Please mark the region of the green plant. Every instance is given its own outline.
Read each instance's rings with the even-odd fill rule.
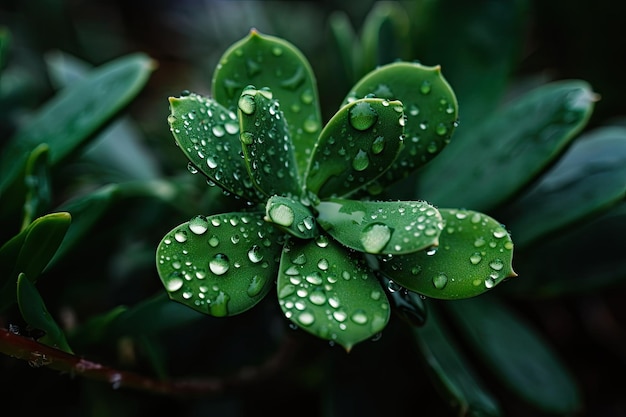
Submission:
[[[300,52],[284,40],[262,35],[253,29],[248,37],[234,44],[222,58],[213,78],[213,99],[190,93],[170,100],[171,114],[168,119],[177,144],[189,160],[192,172],[202,172],[210,183],[249,203],[242,212],[197,216],[166,234],[157,251],[157,265],[161,279],[171,298],[199,311],[215,316],[235,315],[251,308],[267,295],[276,280],[279,303],[287,319],[318,337],[336,342],[350,350],[352,346],[381,332],[388,322],[391,308],[384,291],[398,284],[412,292],[434,298],[457,299],[477,296],[513,274],[512,265],[513,244],[504,226],[480,212],[456,209],[438,209],[423,201],[376,201],[375,195],[428,162],[446,146],[457,124],[456,98],[438,68],[399,62],[376,69],[357,83],[337,113],[322,129],[315,81],[309,65]]]

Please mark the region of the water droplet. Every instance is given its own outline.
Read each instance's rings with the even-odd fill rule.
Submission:
[[[320,270],[324,271],[328,270],[329,266],[329,262],[327,259],[323,258],[319,260],[317,265]]]
[[[214,136],[219,138],[224,136],[225,132],[225,130],[223,126],[221,125],[214,125],[212,128],[212,132]]]
[[[490,268],[491,268],[496,271],[498,271],[502,270],[504,266],[503,262],[499,259],[495,259],[489,263]]]
[[[504,237],[508,234],[507,233],[504,229],[501,228],[494,230],[493,235],[494,237],[499,239]]]
[[[482,259],[482,257],[480,253],[477,252],[470,256],[470,262],[474,265],[476,265],[480,263]]]
[[[322,305],[326,302],[327,298],[327,297],[325,293],[322,289],[318,288],[310,293],[309,297],[309,301],[314,304],[320,306],[318,305]]]
[[[254,297],[260,294],[264,286],[264,280],[260,279],[258,275],[255,275],[252,279],[247,289],[247,293],[249,297]]]
[[[310,104],[313,102],[314,98],[312,91],[308,89],[305,89],[307,90],[303,91],[300,97],[301,101],[305,104]]]
[[[354,158],[352,162],[352,167],[357,171],[362,171],[366,169],[369,165],[369,158],[367,152],[366,152],[361,149],[360,149],[356,156]]]
[[[253,263],[257,263],[259,262],[263,259],[263,255],[260,251],[260,247],[257,245],[253,245],[249,251],[248,252],[248,256],[249,260]]]
[[[238,133],[239,129],[239,127],[237,123],[230,121],[224,124],[225,129],[228,134],[234,134]]]
[[[207,231],[209,224],[205,216],[199,215],[190,220],[189,223],[189,229],[194,233],[198,235],[201,235]]]
[[[206,160],[207,161],[207,165],[210,169],[214,169],[217,167],[217,163],[215,160],[212,156],[208,156]]]
[[[218,275],[222,275],[226,273],[230,268],[230,264],[227,256],[223,254],[219,253],[214,256],[209,263],[209,268],[213,274]]]
[[[302,325],[304,326],[308,326],[312,324],[315,320],[315,318],[313,314],[307,311],[305,311],[300,313],[297,317],[298,322]]]
[[[301,253],[296,256],[296,257],[292,259],[292,263],[296,265],[302,265],[306,264],[307,260],[305,254],[303,253]]]
[[[435,130],[436,132],[439,136],[445,136],[448,130],[444,123],[439,123],[436,128]]]
[[[183,280],[178,276],[176,276],[172,278],[166,283],[166,287],[167,291],[172,292],[179,290],[183,285]]]
[[[187,240],[187,232],[184,230],[178,230],[177,232],[176,230],[174,237],[177,242],[182,243],[186,242]]]
[[[294,221],[294,213],[292,208],[286,205],[282,204],[275,204],[270,207],[268,214],[270,218],[273,222],[282,226],[288,227],[292,225]]]
[[[240,97],[240,98],[238,102],[238,106],[241,111],[245,114],[250,115],[254,113],[256,109],[256,104],[253,96],[251,95],[245,94]]]
[[[327,247],[329,243],[329,239],[325,236],[324,235],[320,235],[316,240],[316,243],[318,247],[323,248]]]
[[[373,253],[380,253],[391,239],[392,230],[387,225],[379,223],[371,223],[365,227],[361,233],[360,240],[366,252]]]
[[[476,239],[474,243],[474,246],[478,248],[484,246],[486,243],[485,239],[481,237],[480,237]]]
[[[385,143],[385,140],[383,136],[378,136],[373,142],[371,148],[371,149],[374,154],[379,154],[383,151]]]
[[[211,247],[217,247],[219,244],[219,238],[215,235],[214,235],[209,238],[208,242]]]
[[[243,144],[247,145],[251,145],[253,143],[254,137],[253,133],[246,131],[245,132],[241,132],[240,136],[240,140]]]
[[[304,122],[303,126],[305,131],[309,133],[313,133],[317,131],[319,129],[319,125],[317,121],[313,118],[309,118],[304,121]]]
[[[282,48],[278,47],[279,46],[274,46],[272,49],[272,54],[277,57],[282,55],[283,53],[283,52]]]
[[[420,92],[423,94],[429,94],[431,91],[431,82],[426,80],[424,80],[421,85],[420,88]]]
[[[351,125],[357,130],[363,131],[368,129],[372,127],[378,119],[378,115],[369,103],[365,102],[359,102],[352,107],[349,112],[349,120]]]
[[[350,317],[353,322],[357,324],[363,325],[367,323],[368,322],[368,318],[365,312],[365,311],[359,309],[359,310],[354,311]]]
[[[433,279],[433,285],[438,289],[442,289],[446,286],[448,282],[448,277],[444,274],[443,273],[436,275]]]

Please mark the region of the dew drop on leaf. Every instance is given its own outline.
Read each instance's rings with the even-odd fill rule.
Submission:
[[[294,221],[294,213],[292,208],[286,205],[282,204],[278,204],[271,206],[268,213],[270,218],[273,222],[282,226],[288,227],[292,225]]]
[[[387,225],[380,223],[370,223],[362,230],[360,238],[361,243],[366,252],[371,253],[380,253],[391,239],[392,230]]]
[[[444,274],[443,273],[436,275],[433,279],[433,285],[438,289],[442,289],[446,286],[448,282],[448,277]]]
[[[226,255],[219,253],[214,256],[209,263],[209,268],[213,274],[218,275],[223,275],[228,271],[230,267],[230,263],[228,258]]]
[[[366,151],[360,150],[359,151],[352,161],[352,167],[357,171],[362,171],[366,169],[369,165],[369,158]]]
[[[189,228],[193,233],[197,235],[201,235],[205,233],[208,229],[208,222],[206,218],[206,217],[199,215],[192,218],[189,222]]]
[[[365,102],[359,102],[353,106],[350,110],[349,115],[349,119],[350,123],[354,129],[362,131],[366,130],[372,127],[378,119],[378,115],[369,103]]]

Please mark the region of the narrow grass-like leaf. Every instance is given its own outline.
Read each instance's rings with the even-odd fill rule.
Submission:
[[[545,174],[535,186],[500,213],[499,218],[505,222],[515,237],[515,242],[518,247],[526,246],[534,241],[612,206],[626,197],[626,127],[604,127],[589,132],[577,139],[552,169]]]
[[[438,238],[442,228],[442,219],[437,209],[425,202],[419,201],[399,201],[393,202],[348,200],[344,199],[329,199],[319,203],[315,208],[318,212],[317,218],[320,225],[328,233],[345,246],[363,252],[375,254],[405,254],[418,251],[438,244]]]
[[[488,210],[506,201],[537,177],[552,161],[560,155],[588,121],[597,97],[586,82],[575,80],[566,80],[548,84],[531,91],[510,105],[495,114],[483,124],[464,136],[464,141],[453,141],[446,151],[424,169],[417,178],[419,196],[439,206],[452,207],[463,207],[478,210]]]
[[[318,236],[319,233],[316,221],[312,214],[311,210],[299,201],[288,197],[274,196],[267,201],[265,220],[272,223],[281,229],[294,236],[304,239],[309,239]]]
[[[485,387],[477,375],[472,363],[467,359],[438,316],[437,311],[432,311],[423,327],[414,327],[412,331],[422,356],[437,385],[441,388],[442,393],[457,411],[459,416],[501,416],[500,407],[495,397]]]
[[[458,117],[458,108],[456,98],[452,89],[442,75],[440,67],[430,67],[408,62],[397,62],[382,66],[370,72],[355,85],[343,102],[348,103],[370,94],[380,98],[399,100],[403,103],[406,118],[405,133],[405,147],[392,166],[378,182],[389,184],[403,178],[433,158],[448,144],[456,126]]]
[[[83,80],[63,90],[43,106],[33,118],[18,131],[3,150],[0,160],[0,196],[15,181],[23,170],[28,156],[33,149],[42,143],[49,144],[50,164],[54,166],[69,156],[80,147],[128,104],[142,89],[155,66],[154,62],[144,54],[132,54],[110,62],[95,69]]]
[[[0,279],[0,312],[15,302],[17,276],[23,272],[28,279],[34,283],[39,277],[59,247],[71,222],[71,216],[66,211],[44,215],[36,219],[24,230],[0,247],[0,266],[1,270]]]
[[[360,41],[357,36],[347,13],[342,10],[335,10],[328,16],[328,24],[334,40],[337,46],[338,56],[341,61],[341,68],[344,72],[345,85],[352,85],[358,78],[357,74],[360,72],[360,58],[362,54],[362,50]]]
[[[212,80],[212,93],[217,102],[231,110],[236,111],[241,92],[250,84],[260,88],[268,87],[272,89],[274,96],[281,104],[284,115],[287,120],[300,174],[304,173],[313,147],[321,130],[322,123],[316,82],[310,64],[301,52],[290,43],[282,39],[262,34],[253,29],[248,36],[232,45],[221,58]]]
[[[226,191],[250,201],[259,202],[264,200],[262,193],[255,188],[248,174],[245,162],[241,154],[241,143],[239,137],[239,123],[235,113],[223,107],[212,99],[192,93],[179,98],[169,98],[171,114],[168,119],[172,133],[178,145],[193,166]]]
[[[473,297],[487,291],[505,279],[516,275],[512,268],[513,244],[509,235],[502,225],[486,215],[475,211],[448,209],[439,209],[445,225],[439,239],[439,246],[426,250],[406,255],[395,256],[390,259],[383,258],[381,269],[391,279],[405,288],[430,297],[440,299],[456,299]]]
[[[27,192],[24,204],[24,216],[22,224],[22,230],[30,224],[36,217],[40,217],[47,210],[51,200],[51,191],[48,166],[48,154],[49,148],[47,144],[41,144],[35,148],[27,160],[25,170],[25,184]]]
[[[248,173],[254,184],[260,191],[269,196],[280,194],[299,197],[302,192],[295,156],[285,116],[279,105],[278,100],[272,98],[274,94],[269,90],[257,90],[251,86],[242,92],[238,106],[238,114],[241,132],[240,137]]]
[[[43,330],[46,334],[37,341],[72,354],[72,351],[66,340],[65,334],[48,311],[42,298],[33,283],[28,279],[24,273],[19,273],[17,281],[17,300],[21,314],[28,325],[36,329]]]
[[[278,271],[278,261],[282,247],[277,229],[268,223],[264,222],[262,213],[230,213],[206,217],[199,215],[175,228],[163,238],[157,249],[157,268],[164,286],[171,298],[196,310],[214,316],[223,316],[239,314],[255,305],[269,292]]]
[[[482,297],[472,300],[459,300],[445,305],[452,312],[463,334],[474,349],[477,356],[510,391],[543,412],[561,415],[572,415],[580,411],[582,403],[579,390],[573,378],[553,350],[544,340],[539,333],[514,312],[494,297]]]
[[[376,98],[366,98],[354,101],[342,107],[331,119],[324,128],[315,146],[305,180],[307,189],[321,198],[334,197],[345,197],[370,184],[384,173],[393,163],[402,149],[405,119],[402,102]]]
[[[318,239],[305,241],[293,239],[288,242],[282,254],[278,276],[277,287],[279,303],[286,317],[306,331],[323,339],[334,341],[342,346],[348,351],[356,344],[372,337],[384,329],[389,319],[390,310],[388,301],[382,288],[370,268],[365,264],[364,260],[324,235],[320,235]]]

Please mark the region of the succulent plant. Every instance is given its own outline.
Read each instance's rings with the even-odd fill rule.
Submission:
[[[419,295],[439,299],[459,299],[477,296],[515,274],[512,267],[513,243],[505,227],[489,216],[476,211],[452,208],[439,208],[422,200],[405,201],[377,199],[391,184],[399,182],[434,158],[449,142],[457,125],[458,112],[456,98],[440,69],[403,61],[384,65],[365,75],[353,88],[327,123],[322,124],[314,75],[304,55],[289,42],[251,30],[248,36],[231,46],[222,57],[212,79],[212,98],[189,92],[171,100],[168,121],[177,144],[189,160],[189,171],[205,175],[209,184],[244,202],[238,212],[198,215],[172,229],[160,242],[156,256],[158,272],[170,298],[211,316],[230,316],[249,310],[275,288],[282,313],[297,326],[318,337],[337,343],[349,351],[355,344],[379,334],[388,323],[392,309],[420,309]]]

